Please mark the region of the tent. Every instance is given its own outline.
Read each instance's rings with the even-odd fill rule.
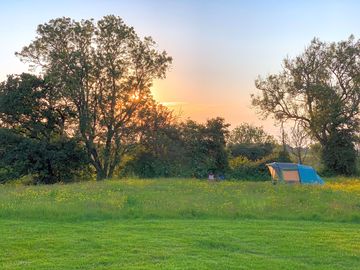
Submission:
[[[311,166],[304,165],[291,163],[284,163],[275,162],[266,164],[271,174],[273,183],[282,182],[289,183],[312,184],[324,184],[324,182],[321,178]]]

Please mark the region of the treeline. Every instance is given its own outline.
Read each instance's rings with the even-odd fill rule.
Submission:
[[[273,137],[269,135],[261,128],[244,124],[229,132],[229,126],[223,118],[208,119],[204,124],[189,120],[179,123],[169,109],[149,99],[147,105],[138,109],[136,117],[133,117],[130,127],[126,128],[122,134],[118,156],[119,162],[109,177],[187,177],[206,178],[209,173],[228,178],[252,180],[265,180],[269,178],[264,164],[273,161],[290,161],[288,154],[283,152]],[[86,146],[74,125],[76,112],[57,106],[50,92],[52,88],[44,79],[28,74],[22,74],[18,76],[12,76],[0,84],[0,112],[2,124],[0,131],[0,182],[7,182],[27,175],[35,183],[45,183],[68,182],[92,178],[97,172],[87,153]],[[105,145],[98,145],[102,161],[106,152]],[[66,122],[71,123],[72,129],[65,129]]]
[[[280,73],[255,81],[260,94],[252,97],[253,104],[265,118],[271,116],[282,126],[295,123],[289,135],[283,129],[280,145],[260,128],[244,124],[230,132],[228,124],[221,118],[208,119],[205,124],[190,120],[180,123],[167,108],[159,104],[152,98],[151,87],[154,79],[164,79],[173,59],[164,51],[159,51],[151,37],[141,38],[118,17],[110,15],[96,22],[89,20],[76,21],[69,18],[58,18],[38,26],[35,39],[16,54],[22,61],[29,64],[36,74],[10,75],[0,86],[0,181],[3,182],[25,176],[35,182],[46,183],[65,182],[94,177],[99,180],[121,176],[156,177],[205,177],[211,172],[227,178],[261,180],[268,178],[264,164],[273,161],[288,161],[303,162],[310,145],[317,150],[325,172],[333,174],[356,174],[357,152],[355,146],[358,142],[360,91],[360,42],[351,37],[347,41],[328,44],[315,39],[301,56],[284,60],[284,70]]]

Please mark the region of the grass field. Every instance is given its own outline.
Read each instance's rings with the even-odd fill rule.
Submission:
[[[324,186],[296,186],[280,185],[274,186],[269,183],[237,182],[208,183],[207,181],[191,180],[158,179],[154,180],[116,180],[100,182],[88,182],[65,185],[39,186],[20,186],[6,185],[0,186],[0,269],[360,269],[360,180],[346,180],[330,181]]]

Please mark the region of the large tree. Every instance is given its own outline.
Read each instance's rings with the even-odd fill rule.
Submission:
[[[264,131],[263,127],[258,127],[247,123],[243,123],[231,130],[228,142],[228,147],[233,157],[243,156],[251,160],[257,160],[262,158],[270,154],[273,150],[275,148],[276,142],[275,138],[269,134]]]
[[[52,94],[57,97],[58,104],[65,104],[75,112],[75,126],[71,127],[75,133],[79,135],[84,143],[90,160],[97,172],[97,179],[107,178],[112,176],[121,159],[121,149],[128,126],[132,126],[138,112],[143,107],[151,100],[150,88],[154,79],[163,78],[172,60],[165,51],[159,52],[154,41],[149,37],[141,39],[135,32],[133,28],[126,25],[120,17],[112,16],[107,16],[95,23],[91,20],[74,21],[69,18],[58,18],[38,26],[36,39],[16,54],[25,62],[30,62],[32,66],[43,74],[45,80],[53,86]]]
[[[355,157],[354,144],[359,127],[360,79],[360,41],[351,36],[348,40],[335,43],[326,43],[314,38],[302,54],[292,59],[285,59],[283,63],[283,71],[278,74],[271,75],[266,78],[260,78],[256,80],[256,87],[260,90],[260,94],[252,97],[252,104],[266,117],[272,115],[277,121],[297,121],[310,132],[312,136],[322,145],[324,162],[328,170],[338,173],[351,174],[355,169]],[[338,152],[347,153],[347,159],[335,154]]]
[[[42,79],[30,74],[22,74],[17,76],[9,76],[8,79],[0,84],[0,167],[2,172],[0,176],[0,182],[31,174],[36,181],[49,184],[61,181],[70,181],[84,168],[87,162],[83,149],[76,138],[70,138],[65,127],[69,125],[73,114],[65,104],[61,104],[56,101],[56,97],[52,93],[53,88]]]
[[[55,136],[66,136],[65,126],[71,117],[72,113],[65,104],[59,104],[53,94],[53,88],[42,79],[30,74],[24,73],[20,75],[11,75],[4,81],[0,83],[0,127],[11,129],[24,136],[45,141],[49,141]]]

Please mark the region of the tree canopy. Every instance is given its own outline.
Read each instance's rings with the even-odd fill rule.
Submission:
[[[136,116],[142,108],[152,101],[150,88],[154,79],[164,78],[172,60],[165,51],[159,52],[151,37],[140,38],[136,33],[133,28],[128,26],[118,17],[111,15],[104,17],[96,23],[92,20],[86,20],[76,21],[69,18],[58,18],[38,26],[36,39],[17,54],[24,62],[28,62],[43,75],[45,81],[52,85],[51,95],[56,97],[54,101],[57,106],[66,106],[67,110],[75,112],[73,119],[74,123],[65,127],[80,136],[85,145],[88,156],[96,170],[98,179],[106,178],[112,176],[121,159],[120,155],[126,127],[133,124]]]
[[[352,173],[355,166],[355,158],[354,145],[359,127],[360,81],[360,41],[351,36],[348,40],[339,42],[327,43],[314,38],[302,54],[292,59],[288,58],[284,60],[282,72],[258,79],[255,83],[261,94],[252,95],[252,103],[265,118],[271,115],[278,121],[297,121],[310,132],[312,136],[322,145],[325,164],[327,169],[339,173],[348,174]],[[339,151],[347,153],[347,164],[344,164],[344,159],[334,154]],[[337,144],[332,143],[336,137]],[[333,160],[330,164],[327,160]]]
[[[244,123],[236,127],[231,131],[228,142],[230,144],[265,144],[269,143],[270,144],[275,143],[275,141],[274,137],[265,132],[263,128],[262,127],[258,127],[247,123]]]
[[[245,157],[250,160],[258,160],[270,154],[273,150],[275,146],[276,142],[275,138],[267,133],[265,131],[262,127],[258,127],[247,123],[243,123],[233,129],[230,133],[228,140],[228,147],[232,156],[236,157],[240,156]]]
[[[0,168],[5,168],[5,172],[0,173],[0,182],[6,181],[10,178],[20,177],[28,174],[32,174],[37,182],[48,183],[54,183],[60,181],[69,181],[73,180],[74,176],[79,176],[80,171],[86,167],[87,160],[84,154],[83,148],[76,137],[71,137],[65,132],[64,127],[71,119],[73,113],[60,103],[58,103],[52,93],[53,88],[42,79],[30,74],[22,74],[17,76],[13,75],[9,76],[8,79],[0,84]]]

